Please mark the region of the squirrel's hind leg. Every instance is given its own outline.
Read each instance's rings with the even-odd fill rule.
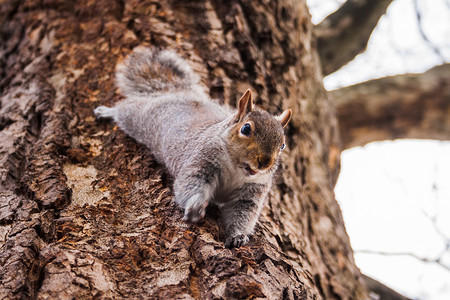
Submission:
[[[97,116],[97,118],[114,118],[116,109],[104,106],[100,106],[95,109],[94,108],[94,112]]]
[[[222,209],[222,214],[227,236],[225,243],[226,248],[239,247],[245,245],[248,241],[253,232],[255,226],[258,220],[259,215],[270,186],[266,184],[247,183],[240,189],[236,190]]]

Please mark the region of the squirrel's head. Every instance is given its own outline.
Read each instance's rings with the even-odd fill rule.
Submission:
[[[240,99],[238,103],[238,111],[232,121],[231,129],[228,137],[229,141],[228,146],[229,152],[231,157],[238,166],[243,169],[246,175],[254,175],[260,172],[264,172],[273,168],[276,163],[281,152],[285,147],[285,138],[283,129],[288,123],[291,117],[292,112],[290,109],[286,110],[279,116],[272,116],[267,112],[253,106],[252,99],[252,92],[248,90]]]

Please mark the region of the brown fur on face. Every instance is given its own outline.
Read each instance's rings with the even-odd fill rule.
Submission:
[[[282,124],[277,118],[262,110],[255,108],[246,115],[238,122],[233,126],[228,137],[229,141],[229,152],[236,164],[241,166],[248,164],[254,171],[259,170],[263,171],[269,169],[274,165],[278,158],[280,151],[285,139]],[[251,132],[249,137],[243,136],[240,132],[242,126],[247,123],[251,124]]]

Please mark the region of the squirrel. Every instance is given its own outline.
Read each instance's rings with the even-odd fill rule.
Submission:
[[[253,105],[251,90],[246,91],[238,102],[237,110],[219,104],[210,99],[202,89],[199,83],[199,79],[187,62],[171,50],[137,48],[117,67],[116,82],[125,99],[113,107],[99,106],[94,111],[98,118],[112,118],[122,130],[139,142],[147,146],[157,161],[164,164],[174,179],[173,187],[175,202],[184,209],[184,220],[195,223],[201,220],[205,215],[206,208],[211,201],[218,206],[222,215],[226,236],[225,246],[229,248],[238,247],[246,244],[253,231],[271,186],[274,174],[278,166],[280,153],[285,147],[284,127],[289,123],[292,112],[289,108],[276,117]]]

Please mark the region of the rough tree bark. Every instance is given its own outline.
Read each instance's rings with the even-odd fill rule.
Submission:
[[[450,140],[450,64],[444,64],[433,68],[422,74],[408,74],[393,76],[372,80],[351,86],[332,91],[331,92],[336,104],[342,141],[344,149],[356,146],[361,146],[369,142],[404,138],[413,139],[427,139]]]
[[[221,299],[230,298],[309,299],[361,299],[367,296],[360,273],[356,266],[338,205],[334,199],[333,188],[339,166],[339,153],[336,117],[332,104],[323,88],[319,63],[312,41],[312,27],[304,1],[285,0],[281,1],[144,1],[78,1],[50,0],[42,1],[0,0],[0,182],[0,298],[36,298],[40,299],[99,298]],[[171,180],[162,166],[155,163],[150,153],[110,123],[95,121],[92,109],[101,104],[111,105],[121,99],[114,86],[114,69],[117,62],[138,45],[173,48],[188,60],[200,75],[205,88],[218,101],[234,104],[239,94],[249,87],[256,93],[256,103],[274,113],[288,107],[293,108],[294,116],[288,131],[288,150],[284,154],[282,169],[260,220],[256,235],[247,246],[231,250],[224,248],[222,231],[214,209],[210,210],[204,222],[194,225],[181,222],[182,212],[172,201]]]

